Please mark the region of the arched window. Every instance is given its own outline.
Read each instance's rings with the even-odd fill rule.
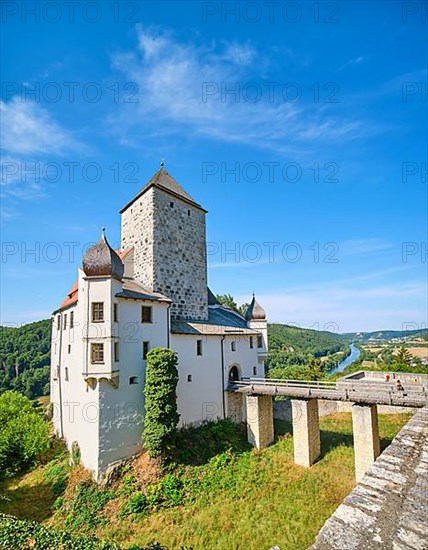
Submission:
[[[237,366],[234,366],[230,369],[229,374],[229,382],[233,382],[239,380],[239,370]]]

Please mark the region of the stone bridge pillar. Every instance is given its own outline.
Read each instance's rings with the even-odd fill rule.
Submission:
[[[360,481],[369,467],[376,459],[380,454],[380,443],[378,425],[377,405],[364,405],[353,403],[352,408],[353,434],[354,442],[354,454],[355,460],[356,482]]]
[[[274,438],[273,407],[273,401],[271,396],[267,395],[252,396],[248,395],[246,398],[247,435],[249,443],[259,449],[265,448],[273,442]]]
[[[310,467],[318,458],[321,452],[319,422],[318,403],[316,399],[303,400],[299,399],[292,399],[293,434],[294,450],[294,459],[295,463],[303,466]]]

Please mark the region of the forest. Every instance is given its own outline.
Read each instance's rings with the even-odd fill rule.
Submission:
[[[51,320],[47,319],[18,327],[0,327],[0,394],[8,390],[16,390],[32,399],[49,393],[50,353],[51,327]]]

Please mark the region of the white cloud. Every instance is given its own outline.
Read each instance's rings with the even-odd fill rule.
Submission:
[[[346,68],[352,66],[358,65],[362,63],[366,60],[364,56],[358,56],[347,61],[337,69],[336,68],[336,72],[340,72]]]
[[[250,44],[227,43],[220,46],[214,43],[208,47],[180,43],[167,34],[145,29],[138,26],[138,48],[133,52],[116,54],[112,61],[114,68],[139,86],[139,104],[122,105],[122,112],[113,114],[109,122],[113,131],[117,133],[122,143],[129,143],[128,135],[141,136],[156,135],[160,126],[163,133],[190,133],[210,137],[227,142],[237,142],[300,156],[332,141],[336,142],[357,137],[368,128],[358,120],[333,116],[328,105],[302,100],[295,103],[284,101],[281,90],[288,80],[278,82],[273,94],[259,77],[260,68],[268,62]]]
[[[426,284],[417,282],[404,284],[398,283],[372,286],[368,286],[363,289],[352,288],[346,285],[328,286],[318,285],[314,287],[309,286],[284,290],[273,293],[257,294],[257,298],[267,312],[269,321],[297,325],[303,327],[310,327],[341,332],[368,331],[386,329],[395,329],[400,330],[404,323],[414,323],[421,325],[427,322],[425,309],[422,305],[426,294]],[[236,295],[237,303],[248,301],[248,296]]]
[[[30,101],[23,102],[17,96],[8,102],[0,101],[0,112],[2,120],[1,131],[2,148],[10,154],[25,155],[55,154],[60,155],[66,151],[77,146],[77,142],[69,132],[60,126],[40,104]]]

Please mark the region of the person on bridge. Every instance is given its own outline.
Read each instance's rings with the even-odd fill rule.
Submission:
[[[396,383],[396,389],[399,391],[404,391],[404,389],[402,385],[400,380],[397,380]]]

